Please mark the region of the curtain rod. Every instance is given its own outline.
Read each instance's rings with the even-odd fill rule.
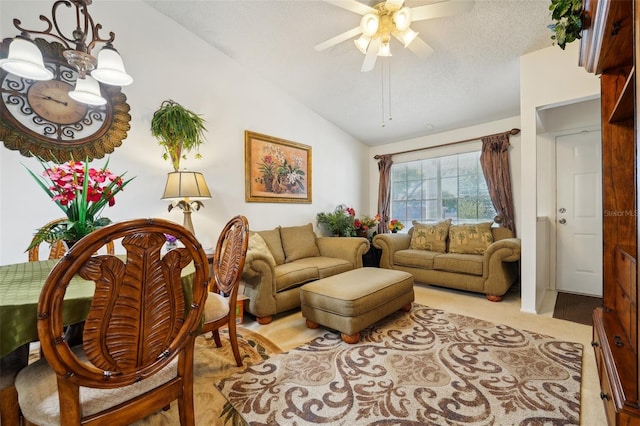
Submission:
[[[493,136],[491,135],[484,136],[462,140],[454,142],[445,143],[443,144],[426,147],[403,151],[393,153],[389,154],[383,154],[386,155],[392,155],[390,156],[396,155],[415,152],[434,148],[441,147],[469,142],[479,140],[483,138],[489,136]],[[509,131],[510,135],[516,135],[520,133],[520,129],[514,128]],[[377,160],[381,158],[381,155],[375,155],[373,158]]]

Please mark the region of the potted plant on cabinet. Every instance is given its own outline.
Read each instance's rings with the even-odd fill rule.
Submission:
[[[165,150],[163,158],[171,160],[174,170],[178,172],[181,159],[186,159],[186,154],[194,149],[198,151],[199,147],[205,140],[204,133],[206,131],[205,120],[199,115],[192,112],[173,100],[165,100],[154,114],[151,123],[151,129],[152,135],[158,139],[160,144]],[[201,155],[197,152],[194,158],[201,158]]]

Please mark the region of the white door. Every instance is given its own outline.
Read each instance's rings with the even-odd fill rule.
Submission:
[[[556,247],[557,253],[556,272],[556,287],[558,291],[602,297],[602,187],[601,136],[599,131],[592,131],[556,137]]]

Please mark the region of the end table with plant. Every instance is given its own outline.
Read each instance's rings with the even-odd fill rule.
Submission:
[[[117,175],[108,170],[108,159],[103,168],[97,169],[89,166],[89,161],[69,161],[63,164],[47,166],[45,162],[40,160],[44,170],[40,176],[27,168],[27,170],[43,190],[65,214],[66,220],[48,227],[38,229],[27,251],[44,241],[51,243],[58,241],[64,241],[67,245],[71,245],[98,228],[112,223],[109,218],[100,216],[105,207],[113,207],[115,203],[115,196],[127,186],[134,178],[125,181],[122,177],[126,174]]]

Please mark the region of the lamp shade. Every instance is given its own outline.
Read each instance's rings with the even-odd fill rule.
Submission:
[[[79,102],[91,105],[102,105],[106,104],[106,100],[101,95],[99,83],[89,75],[84,78],[78,78],[76,81],[76,85],[75,90],[68,92],[69,97]]]
[[[8,57],[0,60],[0,67],[12,74],[25,78],[33,80],[49,80],[53,78],[53,73],[44,66],[43,57],[38,47],[31,41],[23,38],[17,37],[10,44]]]
[[[115,49],[108,47],[103,47],[99,53],[98,58],[98,67],[90,74],[99,82],[106,84],[118,86],[124,86],[129,85],[133,82],[133,78],[126,73],[122,59],[119,54]]]
[[[165,189],[162,199],[181,199],[188,198],[191,200],[199,200],[212,198],[203,175],[202,173],[189,171],[178,171],[174,172],[168,173]]]

